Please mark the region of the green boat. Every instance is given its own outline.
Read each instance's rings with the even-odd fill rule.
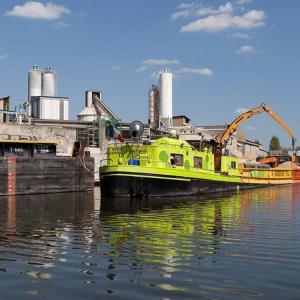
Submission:
[[[285,184],[300,182],[300,170],[295,168],[288,169],[272,168],[263,164],[259,167],[246,168],[244,164],[240,162],[237,157],[225,155],[215,155],[209,150],[199,151],[194,148],[186,141],[167,137],[163,137],[150,143],[125,145],[116,145],[108,147],[107,166],[100,167],[101,188],[102,194],[115,197],[143,197],[182,196],[195,195],[213,192],[221,192],[234,190],[272,185]]]
[[[122,145],[116,143],[108,148],[107,166],[100,167],[101,190],[103,195],[118,197],[139,197],[184,196],[197,195],[212,192],[220,192],[272,185],[276,185],[300,183],[300,168],[296,161],[295,153],[291,157],[287,167],[281,167],[274,164],[274,157],[267,158],[264,163],[247,163],[234,156],[226,155],[226,144],[230,136],[234,134],[237,127],[244,121],[261,112],[266,112],[287,131],[292,140],[292,146],[294,150],[295,140],[294,133],[271,109],[268,105],[264,104],[244,113],[233,121],[224,132],[213,140],[212,151],[205,147],[202,152],[196,149],[186,141],[168,137],[163,137],[157,140],[140,143],[144,125],[138,121],[131,123],[129,130],[132,137],[137,143]]]

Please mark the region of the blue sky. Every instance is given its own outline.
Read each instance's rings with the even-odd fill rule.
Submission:
[[[228,123],[238,115],[236,111],[252,108],[264,102],[270,105],[295,132],[300,141],[300,134],[298,118],[300,105],[300,51],[299,18],[300,2],[296,0],[269,0],[195,1],[190,2],[159,0],[116,0],[104,1],[90,0],[32,1],[2,0],[0,6],[0,95],[10,95],[15,102],[27,97],[27,71],[35,64],[44,67],[49,64],[56,70],[58,78],[58,95],[70,97],[70,114],[74,118],[84,105],[84,91],[88,89],[99,89],[103,91],[104,100],[124,121],[147,120],[147,91],[152,83],[157,83],[157,72],[165,67],[171,68],[175,75],[173,86],[173,114],[185,114],[191,118],[193,124],[208,125]],[[242,124],[242,128],[249,139],[257,138],[266,145],[273,134],[278,135],[283,145],[290,145],[287,134],[264,113]]]

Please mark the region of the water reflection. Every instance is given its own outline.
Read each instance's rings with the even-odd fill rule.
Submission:
[[[23,299],[27,295],[46,295],[38,290],[25,288],[25,286],[29,286],[37,284],[39,279],[46,280],[50,280],[57,275],[57,267],[66,262],[70,259],[70,253],[76,249],[84,250],[86,253],[90,252],[92,247],[98,248],[93,229],[95,225],[99,223],[99,217],[100,199],[94,198],[94,193],[69,193],[67,194],[12,196],[0,198],[0,255],[1,271],[19,279],[17,280],[2,281],[1,288],[4,299],[19,297]],[[25,284],[23,293],[13,289],[17,285],[20,280]],[[2,284],[6,287],[4,290]],[[98,206],[98,210],[94,208]]]
[[[79,299],[94,299],[111,295],[124,299],[140,298],[145,295],[149,298],[165,298],[230,299],[237,298],[250,299],[257,297],[268,299],[281,299],[287,295],[296,298],[300,295],[297,278],[300,268],[299,260],[300,252],[299,214],[300,186],[287,186],[250,190],[234,194],[223,194],[198,198],[152,199],[148,200],[104,199],[100,200],[100,190],[96,188],[95,193],[77,193],[0,198],[0,277],[1,299],[31,299],[35,297],[62,299],[70,298]]]
[[[282,259],[294,261],[295,257],[281,257],[281,245],[293,242],[289,238],[285,238],[278,226],[289,225],[296,225],[297,217],[297,203],[299,199],[299,187],[289,187],[258,189],[245,191],[232,195],[220,195],[216,198],[188,199],[168,199],[136,200],[112,199],[102,203],[102,220],[105,225],[106,239],[111,248],[110,256],[115,258],[110,263],[110,270],[114,270],[114,275],[118,274],[118,258],[130,257],[134,270],[139,270],[139,276],[145,276],[144,271],[150,269],[159,271],[159,278],[151,277],[152,286],[165,290],[195,292],[194,296],[198,296],[194,284],[202,288],[207,294],[220,295],[224,293],[230,295],[237,293],[246,296],[266,296],[273,291],[268,290],[263,292],[253,288],[251,282],[238,280],[244,277],[245,271],[237,265],[247,265],[250,278],[256,275],[260,268],[256,268],[252,263],[271,265]],[[194,278],[187,276],[190,280],[173,281],[175,275],[184,273],[198,275]],[[236,269],[237,274],[231,278],[231,270]],[[204,276],[205,284],[195,278]],[[111,271],[107,274],[114,279]],[[220,285],[215,283],[222,279]],[[239,264],[235,265],[238,260]]]

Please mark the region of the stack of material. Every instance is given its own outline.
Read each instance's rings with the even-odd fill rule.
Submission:
[[[278,169],[300,169],[300,166],[295,163],[290,161],[287,161],[277,166]]]

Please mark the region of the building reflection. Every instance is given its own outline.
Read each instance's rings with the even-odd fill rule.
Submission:
[[[91,220],[94,220],[93,224],[97,227],[99,220],[99,208],[95,214],[95,201],[100,206],[99,199],[94,199],[94,193],[63,193],[65,194],[37,195],[16,196],[0,197],[1,206],[0,211],[0,245],[4,250],[1,256],[1,262],[10,262],[10,268],[18,268],[31,279],[37,278],[50,279],[52,275],[49,268],[53,268],[56,264],[67,260],[67,253],[80,243],[87,250],[91,248],[94,242],[93,228],[91,228]],[[75,237],[73,232],[79,229],[82,230],[82,234]]]

